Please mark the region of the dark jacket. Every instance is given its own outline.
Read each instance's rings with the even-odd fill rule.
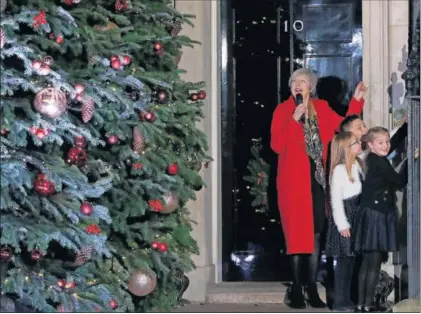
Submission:
[[[402,188],[407,184],[408,178],[408,165],[406,160],[399,173],[396,172],[386,157],[379,156],[373,153],[369,153],[366,160],[367,171],[366,174],[362,189],[361,202],[361,207],[367,207],[371,209],[383,212],[387,212],[395,210],[395,191]]]

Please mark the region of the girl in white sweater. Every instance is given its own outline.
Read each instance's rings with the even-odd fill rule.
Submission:
[[[350,132],[342,132],[333,138],[331,149],[331,157],[330,190],[332,214],[329,218],[326,248],[326,255],[337,259],[334,282],[334,302],[333,309],[337,311],[353,311],[354,305],[351,300],[351,285],[355,262],[355,254],[351,248],[351,228],[355,214],[359,205],[363,179],[362,163],[357,156],[361,153],[361,142]]]

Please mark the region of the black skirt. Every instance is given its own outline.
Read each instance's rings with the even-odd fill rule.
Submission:
[[[328,257],[340,257],[355,256],[352,246],[352,241],[354,232],[351,228],[351,237],[349,238],[342,237],[339,232],[335,223],[334,222],[333,215],[330,215],[328,222],[327,232],[326,239],[326,250],[325,252]],[[350,225],[352,226],[360,203],[360,194],[353,197],[343,201],[344,204],[345,214]]]
[[[391,210],[386,212],[382,212],[371,209],[368,207],[364,206],[359,208],[355,216],[354,225],[353,249],[357,252],[368,252],[372,251],[393,252],[398,250],[397,227],[397,215],[395,210]]]
[[[322,185],[320,185],[316,179],[315,175],[316,169],[316,165],[312,158],[309,156],[310,166],[311,185],[312,199],[313,210],[314,232],[315,234],[322,233],[325,227],[325,191]]]

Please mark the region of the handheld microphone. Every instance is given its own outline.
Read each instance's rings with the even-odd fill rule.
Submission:
[[[295,102],[296,106],[298,106],[302,104],[303,104],[303,98],[302,94],[298,93],[297,95],[296,93]],[[303,123],[305,122],[305,114],[303,114],[300,119],[300,122]]]

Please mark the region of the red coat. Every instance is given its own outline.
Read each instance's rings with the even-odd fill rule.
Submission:
[[[310,164],[306,150],[303,128],[293,118],[293,112],[295,108],[295,103],[292,95],[288,100],[278,105],[273,114],[271,129],[271,147],[278,155],[277,187],[278,195],[278,203],[284,235],[286,240],[287,254],[299,254],[314,253],[314,228],[311,189]],[[326,164],[328,144],[333,138],[343,119],[331,109],[326,101],[318,99],[312,99],[318,119],[321,140],[324,146],[323,160]],[[361,114],[363,108],[364,100],[359,101],[352,97],[347,114]]]

